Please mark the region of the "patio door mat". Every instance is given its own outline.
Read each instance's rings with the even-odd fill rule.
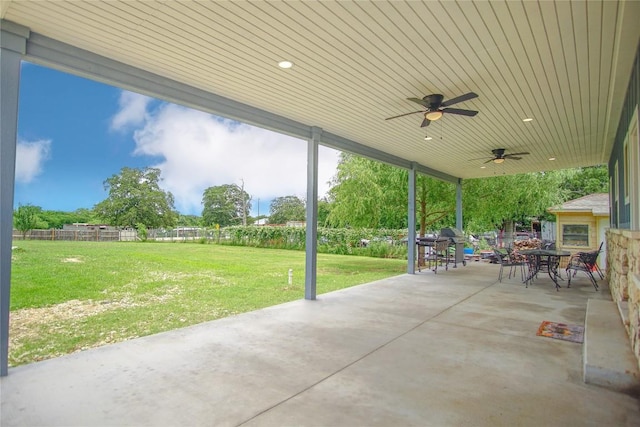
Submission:
[[[582,343],[584,339],[584,326],[578,325],[570,325],[562,323],[547,321],[543,321],[539,327],[536,335],[573,342],[578,343]]]

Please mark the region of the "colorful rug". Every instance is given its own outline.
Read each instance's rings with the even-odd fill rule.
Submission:
[[[543,321],[539,328],[536,335],[578,343],[582,343],[584,339],[584,326],[578,325],[569,325],[561,323],[547,321]]]

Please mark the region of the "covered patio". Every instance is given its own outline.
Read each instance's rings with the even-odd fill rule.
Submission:
[[[633,348],[639,356],[640,254],[640,146],[638,134],[640,87],[640,1],[319,2],[169,2],[159,1],[3,1],[0,5],[1,42],[0,225],[0,366],[3,425],[170,425],[412,425],[639,425],[640,418],[636,399],[582,382],[583,346],[534,335],[542,320],[584,324],[588,299],[612,300],[627,310],[627,342],[611,351],[612,360]],[[304,300],[9,370],[8,360],[12,218],[21,61],[29,61],[299,138],[307,144],[307,256]],[[476,263],[437,275],[415,272],[412,244],[406,275],[316,297],[317,170],[319,144],[409,169],[409,242],[415,239],[415,181],[420,172],[457,185],[456,228],[462,228],[462,179],[607,164],[610,172],[611,226],[607,238],[610,291],[604,285],[598,293],[583,278],[558,292],[544,280],[526,290],[518,281],[498,283],[496,266]],[[455,106],[479,112],[475,117],[447,113],[437,122],[421,128],[426,112],[410,98],[442,94],[446,101],[468,93],[480,95]],[[494,149],[529,153],[520,160],[490,161]],[[286,59],[294,67],[282,70],[277,64]]]
[[[187,328],[111,345],[12,369],[11,374],[2,379],[2,425],[312,425],[325,426],[454,425],[637,426],[640,422],[637,399],[583,382],[583,345],[535,335],[542,320],[584,325],[587,300],[611,301],[605,282],[597,293],[586,279],[578,277],[558,293],[550,280],[542,278],[527,289],[516,279],[497,281],[498,265],[478,262],[441,273],[426,272],[403,275],[319,296],[316,301],[300,300]]]

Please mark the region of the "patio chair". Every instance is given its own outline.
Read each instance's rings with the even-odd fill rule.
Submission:
[[[579,252],[570,257],[566,270],[568,281],[568,287],[570,287],[572,277],[574,277],[580,271],[584,272],[588,277],[592,283],[596,291],[598,290],[598,285],[593,273],[599,253],[599,251],[593,251],[589,252]]]
[[[522,281],[526,280],[525,279],[524,267],[526,263],[524,259],[519,259],[513,252],[509,253],[505,253],[498,250],[499,249],[494,249],[494,254],[497,261],[500,265],[499,277],[498,278],[501,283],[505,267],[509,267],[509,280],[513,275],[515,278],[515,273],[514,269],[520,268]]]
[[[427,268],[433,270],[437,275],[438,264],[445,265],[445,269],[448,270],[449,255],[448,253],[449,243],[448,239],[439,239],[434,241],[432,247],[425,248],[427,252],[424,259]]]
[[[601,280],[604,279],[604,274],[600,268],[597,262],[597,255],[594,261],[593,259],[593,264],[590,265],[592,273],[594,270],[599,276]],[[597,251],[596,251],[598,255],[602,252],[603,242],[601,242]],[[574,273],[574,278],[575,276],[575,271]],[[582,253],[584,252],[580,252],[578,253]]]

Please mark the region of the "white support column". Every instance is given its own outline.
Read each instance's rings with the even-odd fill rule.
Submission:
[[[411,167],[408,174],[408,234],[407,243],[408,255],[407,274],[415,274],[416,243],[416,166],[412,163]]]
[[[8,371],[9,321],[10,299],[11,258],[15,172],[20,69],[22,56],[26,53],[26,43],[29,33],[25,27],[3,26],[0,32],[0,179],[0,376],[6,376]]]
[[[462,201],[462,180],[458,179],[456,186],[456,228],[462,231],[463,225]]]
[[[321,128],[313,127],[311,139],[308,142],[307,165],[307,189],[306,212],[305,276],[305,299],[310,300],[316,300],[317,258],[317,230],[318,208],[318,147],[322,132]]]

